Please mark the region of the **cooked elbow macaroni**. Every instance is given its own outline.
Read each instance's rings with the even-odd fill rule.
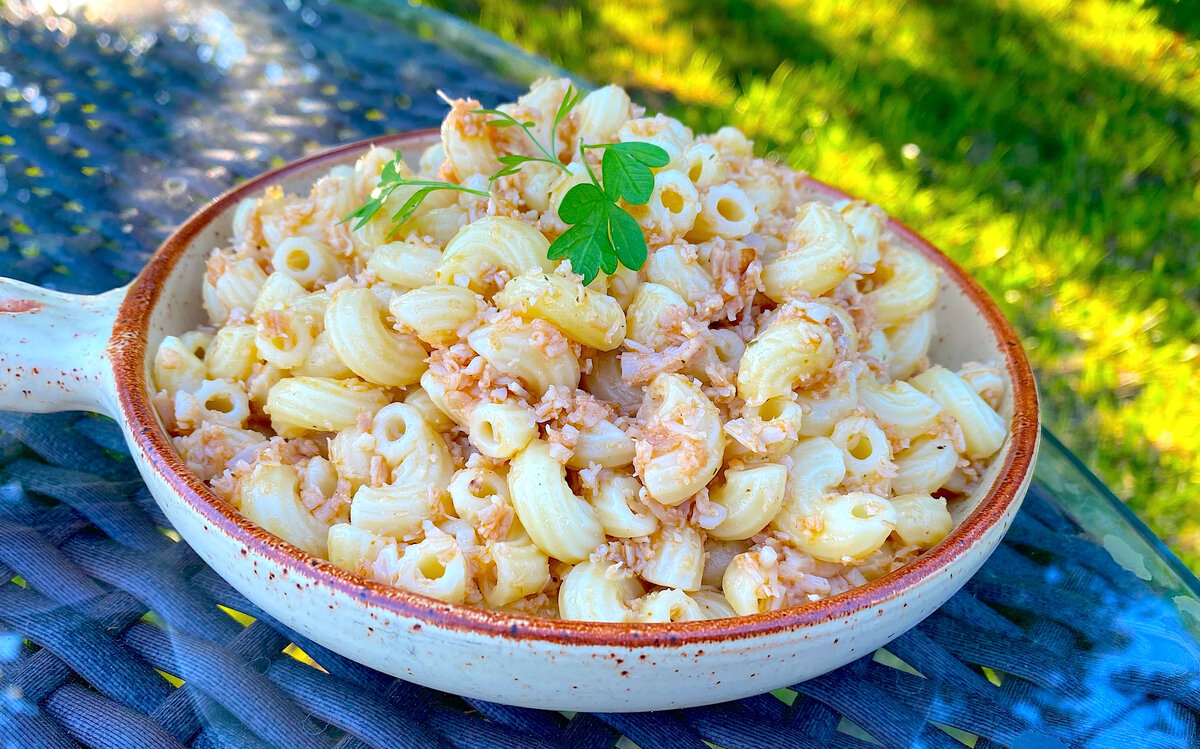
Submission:
[[[403,187],[361,228],[340,220],[368,197],[395,152],[374,147],[352,168],[338,166],[301,197],[273,188],[237,207],[231,243],[212,252],[201,291],[209,325],[162,341],[151,364],[156,406],[185,463],[247,518],[294,545],[368,579],[449,602],[541,616],[619,622],[664,622],[747,615],[819,600],[885,574],[939,543],[953,528],[947,502],[969,491],[1006,439],[1005,381],[996,367],[970,361],[959,372],[929,363],[939,271],[924,256],[893,241],[880,208],[853,200],[834,205],[808,199],[804,175],[752,155],[751,143],[733,127],[699,137],[669,116],[647,117],[619,87],[594,90],[562,121],[554,147],[569,173],[538,163],[493,181],[488,197],[452,191],[434,192],[391,237],[390,218],[414,190]],[[556,212],[566,190],[587,180],[584,143],[651,142],[669,153],[646,206],[630,206],[646,236],[650,256],[641,270],[620,267],[585,287],[568,262],[547,259],[548,247],[566,228]],[[536,155],[517,128],[490,128],[474,101],[458,101],[443,125],[441,141],[420,156],[416,177],[484,187],[505,154]],[[546,79],[506,110],[546,141],[568,83]]]

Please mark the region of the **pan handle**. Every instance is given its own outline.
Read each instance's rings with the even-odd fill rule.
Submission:
[[[0,278],[0,410],[34,412],[82,410],[112,414],[112,374],[106,353],[119,306],[126,294],[127,286],[97,295],[76,295],[46,289],[8,278]]]

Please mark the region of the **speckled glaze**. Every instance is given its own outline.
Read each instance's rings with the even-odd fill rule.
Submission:
[[[0,280],[0,409],[35,411],[89,409],[110,414],[120,422],[131,451],[153,495],[180,534],[222,577],[275,618],[324,646],[384,672],[442,690],[498,702],[559,710],[642,711],[714,703],[762,692],[817,676],[869,653],[915,625],[953,595],[991,554],[1013,519],[1029,483],[1039,440],[1037,395],[1029,365],[1013,331],[981,289],[948,259],[901,223],[889,222],[890,239],[923,253],[943,271],[931,359],[953,368],[970,359],[1002,363],[1009,394],[1002,411],[1011,434],[972,498],[958,505],[955,530],[939,545],[909,566],[849,592],[801,607],[734,619],[661,625],[620,625],[536,619],[451,605],[364,580],[304,552],[252,525],[184,468],[150,404],[148,355],[164,336],[189,330],[201,321],[200,282],[207,252],[228,239],[235,203],[274,182],[298,192],[335,164],[350,163],[370,144],[363,142],[337,148],[256,178],[214,201],[182,226],[159,250],[147,268],[129,287],[94,297],[73,297]],[[375,140],[415,155],[437,135],[428,131]],[[813,199],[832,201],[847,197],[835,189],[810,179]]]

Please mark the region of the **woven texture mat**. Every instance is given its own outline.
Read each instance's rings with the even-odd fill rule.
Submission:
[[[119,430],[109,419],[73,413],[38,417],[0,413],[0,743],[0,747],[496,747],[748,747],[1160,747],[1200,746],[1200,653],[1172,605],[1082,534],[1037,483],[1003,546],[968,586],[928,620],[877,654],[788,690],[713,707],[659,713],[569,716],[467,700],[387,677],[336,655],[273,622],[220,579],[174,536],[128,460]],[[129,280],[174,224],[237,180],[325,145],[379,133],[436,125],[442,113],[435,89],[477,96],[489,104],[514,96],[522,86],[505,77],[525,62],[455,53],[445,41],[455,28],[421,10],[368,15],[319,2],[262,5],[236,0],[171,4],[147,9],[120,2],[133,19],[40,16],[19,3],[0,13],[0,273],[70,291],[102,291]]]

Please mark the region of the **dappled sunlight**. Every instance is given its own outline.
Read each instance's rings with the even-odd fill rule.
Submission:
[[[1200,94],[1200,78],[1194,75],[1198,62],[1196,46],[1180,35],[1157,24],[1158,14],[1153,10],[1129,3],[1120,3],[1109,0],[1017,0],[1016,4],[1030,17],[1048,19],[1065,42],[1100,55],[1106,63],[1123,68],[1142,84],[1157,88],[1167,94],[1187,94],[1194,103]],[[1147,76],[1146,61],[1152,61],[1159,74]]]
[[[936,32],[932,10],[893,2],[811,3],[802,0],[776,0],[775,4],[785,8],[797,18],[802,17],[820,31],[820,36],[827,46],[842,55],[847,47],[857,48],[868,62],[877,63],[887,57],[900,58],[915,69],[930,69],[940,61],[930,54],[930,37]]]
[[[671,3],[645,2],[623,2],[610,0],[594,4],[597,18],[608,32],[619,38],[628,48],[621,57],[621,65],[614,65],[611,69],[628,71],[628,82],[635,86],[663,90],[688,103],[727,107],[732,99],[731,85],[721,71],[722,61],[719,56],[710,55],[696,49],[687,30],[671,20]],[[614,51],[620,51],[620,47],[614,44]],[[655,33],[647,33],[647,29],[653,29]]]
[[[144,21],[161,17],[167,10],[165,2],[153,0],[15,0],[9,3],[0,3],[0,7],[4,7],[19,18],[38,16],[48,19],[56,19],[79,12],[88,23],[108,24],[119,24]]]

